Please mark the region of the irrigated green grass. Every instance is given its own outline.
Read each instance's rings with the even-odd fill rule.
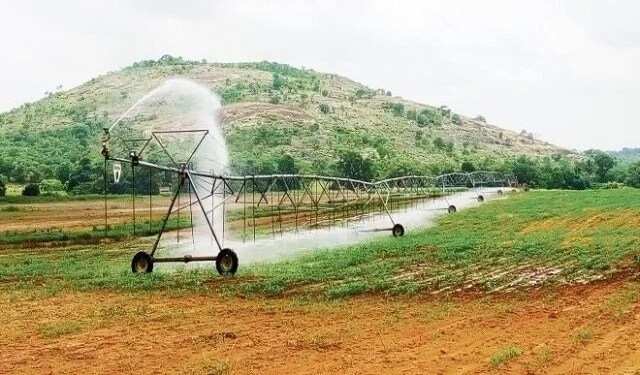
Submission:
[[[182,291],[196,290],[200,292],[211,289],[225,293],[276,295],[291,292],[339,298],[364,293],[379,292],[396,294],[455,289],[467,285],[477,272],[480,276],[473,288],[489,290],[519,278],[518,266],[524,270],[552,265],[561,271],[549,275],[548,282],[583,279],[632,265],[640,251],[640,189],[589,191],[544,191],[514,194],[507,199],[491,201],[478,208],[443,217],[436,227],[408,233],[405,237],[377,239],[354,246],[331,250],[320,250],[312,254],[273,264],[244,266],[234,280],[224,281],[214,273],[213,267],[196,271],[158,272],[147,275],[131,275],[129,263],[132,255],[140,248],[149,248],[148,244],[111,245],[107,251],[102,247],[81,247],[40,254],[26,254],[13,250],[0,256],[0,285],[12,289],[57,291],[62,288],[134,290],[159,289]],[[495,270],[512,270],[503,274]]]
[[[490,202],[481,207],[443,217],[436,227],[411,233],[402,238],[385,238],[338,250],[322,251],[293,260],[275,264],[254,266],[243,272],[253,281],[233,286],[246,293],[279,294],[291,289],[311,284],[313,290],[335,297],[371,292],[412,293],[426,288],[457,287],[475,271],[486,276],[491,270],[508,268],[529,264],[536,267],[552,264],[562,265],[562,272],[553,277],[571,280],[605,272],[634,258],[640,251],[640,190],[632,189],[589,191],[544,191],[514,194],[508,199]],[[497,278],[487,277],[477,287],[492,289]]]

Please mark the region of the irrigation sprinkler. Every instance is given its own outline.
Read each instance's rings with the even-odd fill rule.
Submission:
[[[375,216],[390,223],[367,231],[389,231],[395,238],[405,235],[405,227],[396,221],[395,212],[408,207],[415,202],[442,195],[446,204],[438,209],[453,214],[458,208],[446,197],[455,192],[480,186],[478,198],[484,200],[482,188],[512,186],[514,178],[495,172],[450,173],[437,176],[413,175],[391,178],[373,182],[349,178],[306,174],[280,174],[240,176],[217,174],[209,170],[201,170],[193,163],[209,131],[204,129],[152,131],[149,137],[126,141],[127,152],[122,156],[115,155],[109,148],[110,134],[105,128],[102,152],[105,162],[105,231],[107,230],[106,179],[107,162],[113,163],[114,182],[120,180],[124,165],[131,166],[131,178],[135,179],[136,168],[148,168],[149,192],[151,196],[151,171],[176,176],[178,180],[150,251],[141,251],[133,256],[131,270],[136,273],[151,273],[156,263],[215,262],[217,272],[224,276],[231,276],[238,270],[238,255],[224,244],[227,231],[231,231],[244,241],[257,238],[270,229],[274,237],[276,232],[297,231],[303,228],[313,229],[343,225]],[[189,211],[192,241],[194,245],[194,211],[200,213],[196,218],[206,231],[216,254],[204,256],[160,256],[162,238],[167,233],[171,217],[176,214],[179,219],[177,227],[180,228],[180,215],[185,210]],[[161,138],[166,135],[195,137],[195,143],[188,148],[184,144],[172,145]],[[154,162],[152,157],[146,157],[153,151],[167,159],[167,163]],[[186,157],[180,160],[170,151],[178,146]],[[135,180],[132,182],[132,202],[135,203]],[[180,201],[181,194],[188,194],[188,202]],[[150,196],[149,220],[151,225],[151,200]],[[232,221],[226,223],[228,214]]]

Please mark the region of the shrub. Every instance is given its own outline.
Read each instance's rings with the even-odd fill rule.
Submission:
[[[6,184],[5,186],[4,180],[2,176],[0,176],[0,197],[4,197],[6,194]]]
[[[404,105],[401,103],[394,103],[392,106],[392,110],[394,115],[397,116],[403,116],[404,112]]]
[[[36,196],[40,195],[40,189],[39,184],[31,183],[25,186],[22,192],[23,197],[24,196]]]
[[[442,117],[439,111],[435,111],[427,108],[428,109],[421,110],[416,119],[419,125],[424,126],[436,126],[442,124]]]
[[[236,83],[235,85],[228,87],[223,88],[220,93],[221,98],[224,104],[229,104],[234,103],[239,101],[243,98],[246,87],[240,83]]]
[[[39,185],[41,193],[45,195],[49,195],[58,193],[64,191],[64,187],[63,183],[59,180],[55,179],[46,179],[42,181],[41,181]]]
[[[323,103],[319,105],[319,109],[321,113],[326,114],[330,113],[331,109],[329,105],[324,103]]]
[[[412,120],[415,121],[417,117],[417,113],[416,110],[412,109],[406,111],[406,116],[408,120]]]
[[[453,114],[452,117],[452,123],[456,125],[462,125],[462,121],[461,117],[457,114]]]
[[[279,90],[285,85],[286,81],[287,80],[280,75],[281,74],[275,73],[273,75],[273,81],[272,86],[274,90]]]
[[[328,90],[324,89],[326,90],[322,90],[321,93],[321,94],[323,97],[327,97],[329,94]]]
[[[441,137],[438,137],[433,140],[433,145],[438,149],[445,149],[446,147],[446,145],[444,141]]]

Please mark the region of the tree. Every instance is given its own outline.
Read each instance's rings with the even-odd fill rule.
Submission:
[[[461,171],[464,172],[471,173],[469,172],[474,172],[476,169],[474,165],[471,161],[463,161],[461,165]]]
[[[633,187],[640,188],[640,162],[636,162],[632,164],[628,168],[627,172],[627,176],[625,182],[628,185]]]
[[[513,161],[511,166],[511,170],[517,179],[518,183],[525,183],[530,185],[534,185],[538,177],[538,173],[537,169],[536,164],[533,160],[524,155],[522,155]]]
[[[289,155],[284,155],[279,159],[277,161],[277,172],[281,174],[296,174],[298,173],[298,169],[295,164],[295,161],[293,157]]]
[[[607,182],[608,172],[616,165],[616,161],[613,157],[606,153],[598,150],[585,152],[593,161],[595,168],[595,172],[598,182]]]
[[[363,158],[359,153],[352,151],[347,151],[342,153],[336,166],[338,171],[342,176],[365,181],[371,181],[375,176],[375,167],[373,163],[370,159]]]
[[[1,175],[0,177],[0,197],[4,197],[6,194],[6,186],[4,180],[4,179]]]
[[[22,192],[23,197],[24,196],[36,196],[40,195],[40,190],[39,185],[34,183],[30,183],[25,186]]]

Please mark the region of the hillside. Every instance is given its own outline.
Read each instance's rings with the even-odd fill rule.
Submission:
[[[143,95],[170,77],[185,77],[206,86],[220,95],[223,102],[221,115],[235,173],[259,173],[276,171],[283,155],[293,156],[298,170],[306,172],[336,173],[334,166],[341,152],[355,150],[374,161],[378,175],[383,176],[409,172],[425,173],[459,169],[463,161],[472,160],[476,168],[492,168],[506,158],[518,154],[541,156],[568,152],[550,144],[487,123],[450,112],[446,107],[438,108],[406,100],[381,89],[373,89],[344,77],[268,62],[256,63],[222,64],[184,61],[180,58],[166,56],[157,61],[144,61],[115,72],[107,73],[70,90],[52,93],[45,98],[0,115],[0,173],[15,181],[38,181],[43,178],[56,177],[64,182],[83,171],[78,163],[97,174],[101,128],[107,126]],[[158,121],[152,118],[144,121]]]

